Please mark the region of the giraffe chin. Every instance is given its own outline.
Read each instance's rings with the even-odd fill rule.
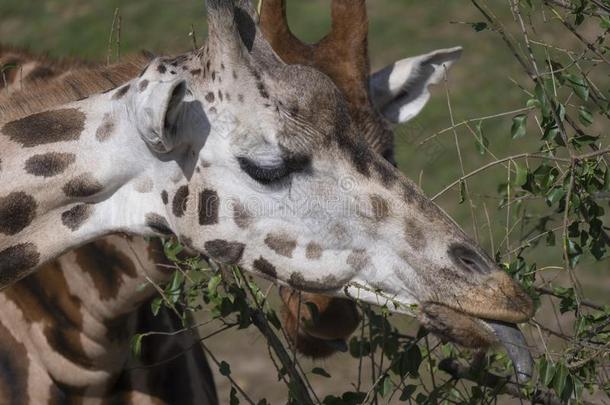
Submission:
[[[532,358],[523,335],[516,324],[493,320],[478,318],[458,311],[443,305],[432,303],[428,303],[421,306],[421,311],[418,315],[418,319],[425,328],[443,340],[453,342],[467,348],[488,348],[499,343],[504,346],[513,364],[518,382],[525,382],[531,379],[533,366]]]

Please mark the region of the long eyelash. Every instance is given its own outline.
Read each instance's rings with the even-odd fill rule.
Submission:
[[[284,164],[276,167],[268,168],[264,168],[257,165],[249,159],[242,157],[238,157],[238,161],[241,169],[254,179],[263,184],[269,184],[281,179],[290,173],[289,168]]]
[[[267,185],[278,181],[286,177],[292,173],[304,170],[309,166],[311,159],[306,156],[293,156],[288,159],[285,159],[282,164],[275,167],[262,167],[245,157],[238,157],[237,159],[242,170],[259,183]]]

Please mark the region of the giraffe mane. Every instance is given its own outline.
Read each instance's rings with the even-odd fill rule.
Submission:
[[[10,94],[0,94],[0,123],[21,118],[24,116],[44,111],[54,107],[83,99],[95,94],[111,90],[134,78],[152,60],[148,54],[138,54],[123,62],[111,65],[86,68],[81,65],[64,76],[49,83],[45,82],[30,84],[27,89]]]

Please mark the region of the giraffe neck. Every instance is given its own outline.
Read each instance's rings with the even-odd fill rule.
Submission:
[[[28,274],[34,268],[70,249],[111,233],[123,231],[143,235],[156,235],[170,232],[160,213],[165,211],[161,189],[156,188],[153,173],[174,173],[177,179],[183,178],[179,156],[164,162],[154,159],[145,144],[121,124],[123,118],[130,113],[123,103],[116,102],[131,89],[129,83],[119,89],[67,105],[59,109],[44,111],[6,122],[6,114],[0,117],[0,165],[0,287]],[[169,183],[167,192],[174,191]]]
[[[172,272],[162,254],[162,246],[158,241],[148,242],[141,238],[133,238],[121,235],[113,235],[77,249],[44,266],[40,270],[0,293],[0,299],[6,312],[0,316],[0,323],[14,334],[21,334],[20,339],[27,347],[27,351],[50,381],[60,395],[106,398],[117,393],[117,385],[129,359],[131,337],[143,326],[141,317],[151,311],[147,304],[155,294],[154,284],[166,284]],[[144,325],[148,330],[153,323],[155,330],[170,331],[176,328],[167,314],[154,322],[146,317]],[[158,346],[158,358],[170,357],[176,341]]]

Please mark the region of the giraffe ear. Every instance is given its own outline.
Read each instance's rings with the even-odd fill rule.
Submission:
[[[159,81],[150,83],[137,95],[136,102],[136,123],[138,131],[143,140],[148,144],[150,148],[159,153],[167,153],[174,149],[178,142],[177,137],[177,129],[180,117],[183,110],[183,102],[186,92],[186,82],[183,80],[174,80],[170,81]]]
[[[426,54],[401,60],[373,74],[369,78],[370,92],[374,106],[383,114],[386,119],[393,123],[403,123],[409,121],[421,111],[430,98],[429,86],[438,83],[444,78],[445,72],[461,56],[462,50],[461,46],[453,48],[437,50]]]

